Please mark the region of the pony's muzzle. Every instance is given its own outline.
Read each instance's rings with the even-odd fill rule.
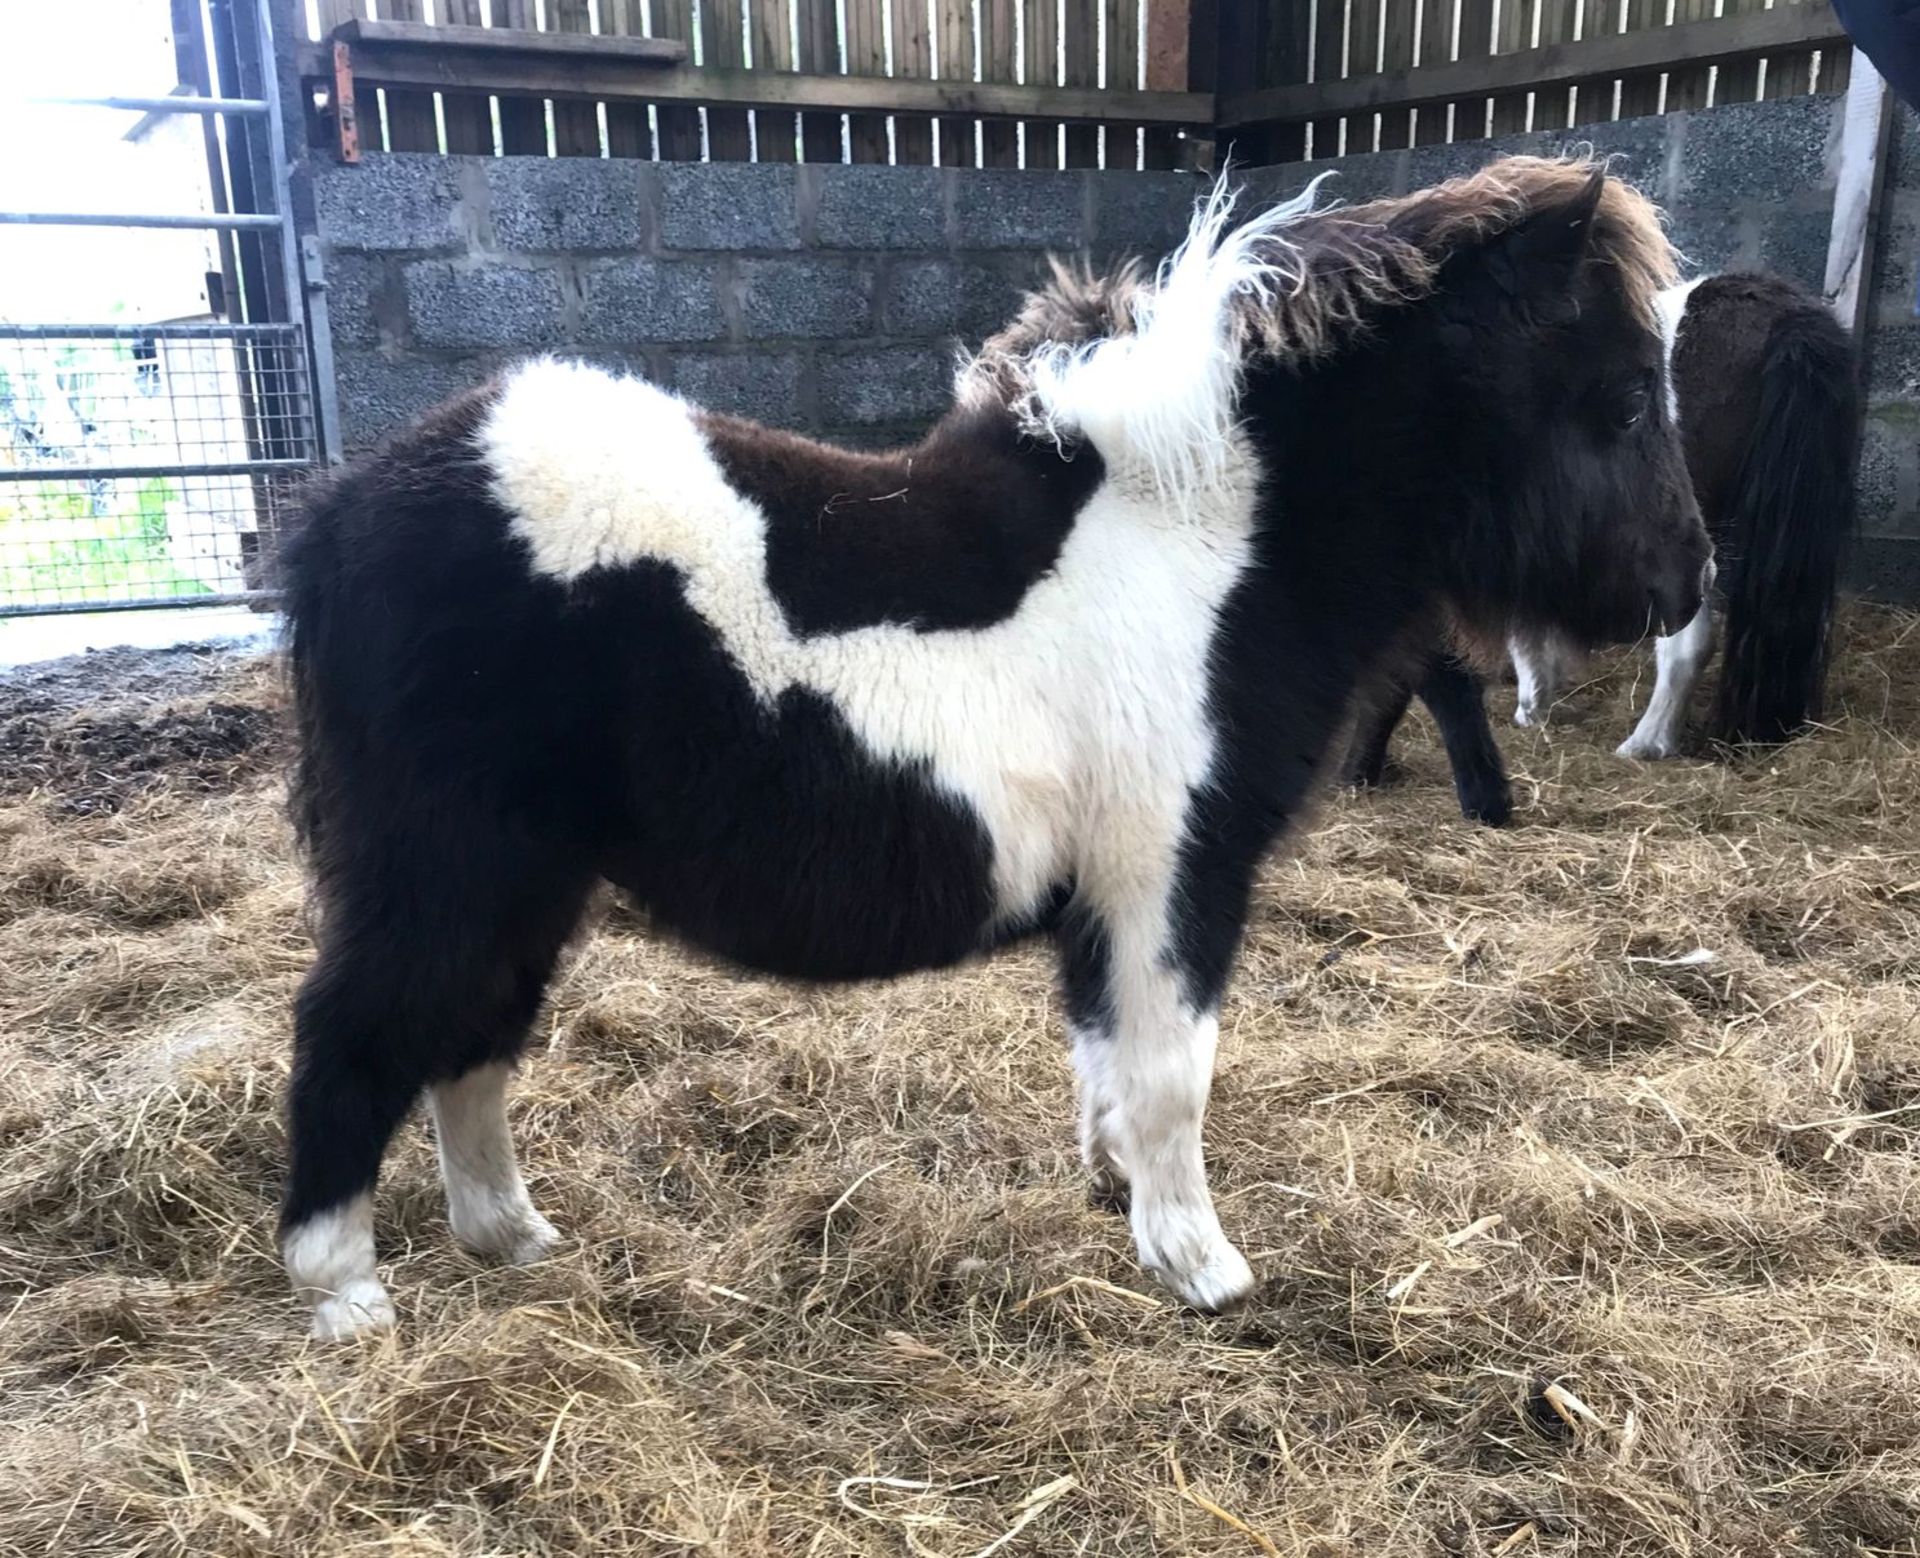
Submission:
[[[1672,636],[1694,619],[1708,598],[1716,576],[1716,566],[1710,555],[1696,570],[1688,570],[1673,580],[1653,587],[1650,591],[1652,614],[1659,636]]]

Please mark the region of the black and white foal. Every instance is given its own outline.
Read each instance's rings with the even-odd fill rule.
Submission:
[[[554,1239],[521,1184],[504,1112],[508,1072],[591,887],[603,876],[633,894],[661,927],[742,967],[803,979],[858,980],[953,963],[1030,933],[1056,940],[1089,1166],[1128,1183],[1139,1257],[1191,1304],[1214,1309],[1248,1293],[1253,1275],[1214,1215],[1200,1143],[1221,1001],[1259,859],[1292,822],[1379,649],[1439,608],[1502,629],[1526,601],[1582,643],[1614,639],[1697,610],[1707,547],[1668,418],[1621,416],[1660,387],[1652,298],[1672,264],[1650,207],[1587,164],[1513,160],[1434,191],[1353,212],[1313,212],[1306,198],[1231,229],[1217,192],[1184,247],[1151,282],[1110,277],[1105,330],[1052,339],[1035,321],[1074,316],[1073,299],[1048,293],[960,374],[956,407],[918,447],[891,455],[852,454],[695,409],[655,386],[574,363],[537,361],[449,404],[333,483],[286,557],[301,753],[295,804],[320,896],[320,955],[298,998],[283,1254],[323,1336],[391,1323],[394,1310],[376,1275],[371,1192],[388,1139],[424,1090],[434,1117],[454,1234],[476,1250],[527,1260]]]

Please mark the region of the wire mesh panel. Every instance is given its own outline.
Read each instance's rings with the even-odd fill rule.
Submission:
[[[129,74],[118,95],[97,95],[99,65],[85,46],[84,20],[62,18],[77,67],[52,82],[35,107],[58,116],[67,151],[61,176],[11,193],[28,205],[0,204],[0,233],[34,235],[36,246],[15,250],[0,330],[0,615],[259,600],[272,538],[322,451],[305,314],[273,44],[273,13],[285,0],[167,0],[168,25],[113,61]],[[197,230],[213,237],[183,246],[174,240]]]
[[[257,585],[253,561],[277,530],[316,454],[305,348],[296,324],[195,323],[130,325],[0,325],[0,616],[113,606],[206,603],[247,599]]]

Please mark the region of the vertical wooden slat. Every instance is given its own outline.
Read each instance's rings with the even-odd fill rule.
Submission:
[[[891,8],[895,77],[905,79],[930,79],[931,60],[926,0],[889,0]],[[894,115],[895,159],[901,165],[931,165],[933,160],[932,121],[926,117]]]
[[[652,138],[645,107],[641,105],[608,103],[605,107],[607,154],[615,158],[651,158]],[[600,0],[601,31],[618,36],[641,36],[644,32],[641,0]]]
[[[1665,106],[1666,113],[1708,107],[1712,67],[1696,66],[1669,72]],[[1712,17],[1714,0],[1674,0],[1672,22],[1676,26]]]
[[[1610,77],[1583,78],[1575,84],[1573,119],[1574,124],[1591,124],[1610,120],[1613,114],[1614,78]],[[1590,41],[1607,35],[1617,27],[1621,0],[1582,0],[1579,34],[1581,41]]]
[[[384,94],[386,107],[387,151],[436,152],[441,149],[432,93],[428,91],[387,90]],[[421,0],[383,0],[379,12],[381,19],[419,22],[425,19]]]
[[[1647,116],[1659,112],[1661,74],[1649,71],[1620,79],[1618,118],[1627,119]],[[1626,31],[1639,31],[1664,25],[1665,0],[1626,0]]]
[[[1806,95],[1811,89],[1810,83],[1814,51],[1802,50],[1789,55],[1770,57],[1768,66],[1766,96],[1770,100]]]
[[[1820,66],[1815,89],[1821,93],[1846,91],[1851,77],[1852,49],[1850,45],[1842,43],[1828,46],[1820,51]]]
[[[1420,0],[1421,30],[1416,65],[1420,67],[1449,62],[1452,58],[1452,28],[1457,0]],[[1446,140],[1448,120],[1445,104],[1416,109],[1414,116],[1413,145],[1441,144]]]
[[[658,157],[664,161],[699,161],[703,152],[699,109],[661,104],[655,110],[658,139]],[[693,35],[693,0],[651,0],[652,36],[691,43]]]
[[[1253,48],[1255,80],[1260,85],[1293,85],[1307,82],[1311,70],[1312,0],[1298,4],[1266,9],[1260,19],[1265,25],[1254,36],[1223,37],[1222,50]],[[1306,123],[1302,121],[1261,130],[1236,132],[1231,141],[1216,147],[1241,160],[1277,163],[1300,161],[1306,156]],[[1230,15],[1224,24],[1230,27],[1236,23]],[[1149,132],[1150,151],[1154,134]]]
[[[1381,0],[1353,0],[1348,9],[1347,73],[1349,77],[1363,77],[1377,74],[1377,60],[1380,41]],[[1346,149],[1349,154],[1372,152],[1375,148],[1378,114],[1367,112],[1347,116]]]
[[[1764,93],[1767,100],[1778,100],[1805,95],[1815,88],[1809,83],[1818,50],[1801,50],[1791,53],[1768,57]],[[1765,0],[1744,0],[1745,9],[1764,9]],[[1746,100],[1730,98],[1723,91],[1715,99],[1720,102]],[[1805,0],[1774,0],[1774,4],[1805,3]],[[1760,95],[1757,90],[1749,96]],[[1734,0],[1728,0],[1730,9]]]
[[[1382,69],[1388,73],[1396,73],[1413,67],[1416,20],[1421,0],[1382,0],[1383,10],[1380,26]],[[1397,149],[1410,145],[1412,141],[1413,120],[1412,111],[1404,109],[1380,115],[1379,146],[1382,150]]]
[[[942,80],[971,81],[973,76],[973,0],[936,0],[938,76]],[[969,118],[942,117],[936,121],[939,126],[939,158],[943,166],[973,166],[976,161],[975,134],[976,121]]]
[[[1141,64],[1138,5],[1135,0],[1103,0],[1105,23],[1105,72],[1102,85],[1109,90],[1135,90],[1139,88]],[[1135,126],[1116,122],[1103,125],[1104,145],[1103,165],[1108,169],[1131,170],[1138,166],[1139,137]]]
[[[1099,0],[1065,0],[1062,23],[1062,38],[1065,46],[1062,85],[1080,87],[1098,86]],[[1065,167],[1091,168],[1099,165],[1099,138],[1096,126],[1070,124],[1067,130]]]
[[[1761,61],[1758,57],[1720,66],[1713,98],[1716,104],[1753,102],[1759,95]],[[1723,0],[1721,15],[1727,17],[1767,9],[1766,0]],[[1769,62],[1768,78],[1769,96],[1773,95],[1773,62]],[[1803,55],[1800,68],[1803,78],[1806,66]]]
[[[1508,55],[1527,49],[1532,30],[1536,0],[1501,0],[1493,52],[1498,55]],[[1498,95],[1493,98],[1491,114],[1492,135],[1499,136],[1525,131],[1528,120],[1528,94],[1523,91]]]
[[[752,31],[755,68],[788,71],[795,69],[789,26],[789,0],[753,0]],[[758,158],[762,161],[790,163],[798,159],[798,116],[791,112],[761,109],[754,112]]]
[[[1574,17],[1581,0],[1535,0],[1537,27],[1537,47],[1565,42],[1573,37]],[[1537,130],[1563,130],[1569,123],[1569,88],[1561,85],[1540,90],[1535,93],[1532,127]]]
[[[1317,83],[1342,79],[1344,74],[1346,25],[1344,0],[1302,0],[1315,6],[1312,80]],[[1313,120],[1310,125],[1312,154],[1317,160],[1339,155],[1341,137],[1341,123],[1338,117]]]
[[[1059,17],[1057,0],[1025,0],[1025,48],[1026,82],[1035,85],[1057,85],[1059,81],[1057,62]],[[1058,123],[1050,120],[1030,120],[1025,123],[1025,164],[1028,168],[1048,169],[1060,167]]]
[[[548,149],[546,102],[544,98],[515,95],[498,98],[502,152],[509,155],[545,155]],[[533,0],[493,0],[494,26],[512,29],[535,30],[537,17]]]
[[[1015,0],[981,0],[980,10],[982,79],[987,82],[1012,83],[1017,79],[1018,14]],[[988,120],[982,124],[983,165],[991,167],[1017,167],[1019,138],[1017,123],[1011,120]]]
[[[335,27],[348,20],[364,17],[368,14],[365,0],[318,0],[318,19],[321,38],[326,39]]]
[[[838,26],[834,0],[795,0],[798,23],[799,45],[798,69],[807,74],[839,74]],[[838,162],[842,160],[841,115],[828,112],[811,112],[802,115],[802,144],[805,160],[812,162]]]
[[[885,77],[887,73],[886,42],[883,21],[886,0],[844,0],[847,35],[848,72],[854,75]],[[852,160],[857,163],[886,163],[889,153],[886,115],[878,114],[856,114],[849,117],[849,137]]]
[[[552,102],[554,147],[558,156],[599,156],[600,140],[596,106],[590,102],[559,100]],[[588,34],[592,32],[592,19],[588,0],[547,0],[546,15],[549,30],[559,33]]]
[[[1462,60],[1485,58],[1493,52],[1493,0],[1459,0],[1458,24],[1459,44],[1457,57]],[[1452,139],[1456,141],[1481,138],[1485,135],[1491,102],[1485,96],[1459,100],[1448,106],[1452,109]]]
[[[744,66],[745,56],[743,23],[739,0],[699,0],[703,65],[738,68]],[[748,161],[751,156],[751,136],[747,110],[710,108],[706,110],[708,153],[712,161]]]
[[[1192,80],[1191,39],[1194,16],[1191,0],[1147,0],[1145,51],[1145,77],[1148,91],[1185,91],[1194,89]],[[1148,127],[1143,138],[1145,168],[1170,169],[1180,166],[1183,141],[1179,132],[1164,128]],[[1298,7],[1286,7],[1283,11],[1296,11]]]
[[[486,93],[442,92],[442,109],[447,151],[451,154],[490,154],[494,148],[490,101]],[[449,25],[480,26],[484,20],[481,0],[440,0],[437,10],[438,19]]]

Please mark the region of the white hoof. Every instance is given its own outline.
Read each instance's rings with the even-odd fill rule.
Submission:
[[[551,1223],[530,1206],[502,1210],[498,1216],[477,1220],[456,1220],[452,1226],[457,1243],[472,1253],[517,1265],[533,1264],[547,1257],[561,1237]]]
[[[1195,1265],[1178,1270],[1163,1266],[1154,1268],[1159,1279],[1185,1303],[1199,1311],[1213,1313],[1230,1308],[1242,1301],[1252,1292],[1255,1280],[1250,1265],[1234,1246],[1222,1240]]]
[[[1163,1209],[1159,1216],[1134,1216],[1135,1239],[1142,1264],[1183,1301],[1202,1312],[1222,1311],[1245,1298],[1255,1285],[1252,1270],[1243,1256],[1221,1233],[1209,1209],[1204,1217]]]
[[[1531,704],[1521,703],[1516,706],[1512,719],[1513,725],[1523,728],[1539,728],[1547,723],[1545,713]]]
[[[1677,743],[1665,737],[1642,737],[1636,734],[1623,741],[1616,750],[1616,756],[1643,761],[1657,761],[1671,759],[1679,755]]]
[[[391,1329],[396,1322],[396,1312],[388,1293],[376,1279],[358,1279],[348,1283],[338,1291],[318,1298],[313,1305],[311,1336],[316,1340],[335,1341]]]

